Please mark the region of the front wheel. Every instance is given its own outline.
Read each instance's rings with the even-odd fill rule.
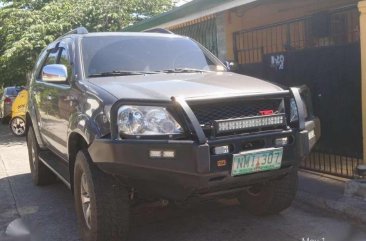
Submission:
[[[104,240],[113,241],[120,241],[127,240],[128,229],[129,225],[129,197],[127,188],[122,185],[117,179],[101,171],[93,164],[87,150],[82,150],[77,153],[74,171],[74,191],[75,205],[82,238],[85,241],[100,241]]]
[[[18,136],[16,137],[21,137],[25,135],[26,128],[26,124],[24,119],[21,117],[17,116],[17,117],[12,118],[9,124],[10,129],[13,135]]]
[[[279,179],[270,181],[270,182],[255,185],[249,188],[238,196],[241,206],[247,211],[255,215],[261,216],[275,214],[279,213],[284,210],[291,206],[291,204],[295,197],[297,190],[298,182],[298,178],[297,169],[294,168],[292,171],[285,176]]]

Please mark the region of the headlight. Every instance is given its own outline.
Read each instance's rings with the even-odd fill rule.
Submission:
[[[299,120],[297,105],[296,104],[295,99],[292,98],[290,101],[290,122],[294,122]]]
[[[121,106],[118,111],[118,120],[117,118],[119,134],[136,135],[167,135],[182,134],[183,130],[180,125],[164,107],[148,106]]]

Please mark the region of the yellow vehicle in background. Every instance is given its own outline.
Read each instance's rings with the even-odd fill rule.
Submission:
[[[11,118],[9,125],[12,132],[15,136],[23,136],[25,135],[26,125],[25,119],[26,114],[26,110],[28,103],[28,91],[25,89],[20,92],[14,101],[12,105],[12,109]]]

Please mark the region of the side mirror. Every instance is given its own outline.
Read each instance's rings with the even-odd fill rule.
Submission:
[[[67,69],[65,65],[59,64],[51,64],[43,67],[42,72],[42,80],[46,82],[57,83],[59,83],[66,82],[68,77]]]
[[[231,71],[237,71],[238,69],[238,64],[236,62],[232,61],[225,61],[225,64],[228,70]]]

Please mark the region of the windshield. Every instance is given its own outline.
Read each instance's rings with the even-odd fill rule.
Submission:
[[[82,51],[85,75],[91,77],[109,75],[149,74],[162,72],[166,73],[185,72],[225,71],[225,68],[220,61],[197,43],[187,38],[173,37],[149,36],[98,36],[94,37],[85,37],[82,41]]]

